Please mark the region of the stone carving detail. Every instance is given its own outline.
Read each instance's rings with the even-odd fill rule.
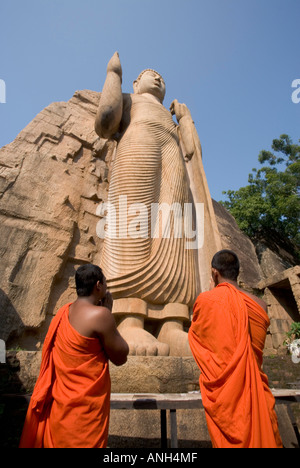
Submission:
[[[190,355],[186,334],[183,330],[183,322],[189,320],[189,311],[201,289],[198,271],[198,250],[188,248],[183,215],[186,207],[194,203],[189,177],[185,162],[197,157],[194,125],[188,108],[174,100],[169,111],[162,105],[165,94],[165,83],[160,74],[150,69],[144,70],[135,81],[133,94],[122,94],[122,69],[117,52],[108,63],[107,76],[101,96],[95,124],[96,131],[101,138],[114,139],[117,143],[109,189],[108,203],[114,207],[114,218],[109,217],[108,233],[105,238],[101,263],[115,301],[114,311],[121,321],[120,329],[130,345],[132,354]],[[153,205],[175,207],[179,210],[168,214],[171,228],[167,236],[159,227],[161,222],[159,210],[153,215]],[[136,215],[135,209],[130,215],[130,207],[141,205],[139,220],[141,228],[139,235],[131,236],[128,230]],[[157,341],[145,329],[144,319],[156,319],[161,321],[156,331]],[[111,236],[110,222],[117,220],[116,229]],[[173,121],[172,114],[176,115],[178,125]],[[124,211],[119,205],[125,200]],[[183,235],[178,236],[176,232],[177,227]],[[174,227],[179,218],[179,224]]]

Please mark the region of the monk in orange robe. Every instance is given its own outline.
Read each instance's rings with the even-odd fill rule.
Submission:
[[[100,268],[94,265],[84,265],[77,270],[75,279],[78,297],[76,301],[61,308],[51,323],[44,343],[40,373],[31,398],[20,442],[19,448],[105,448],[107,445],[110,409],[110,391],[109,358],[116,366],[126,363],[129,348],[117,330],[112,313],[112,299],[106,288],[106,280]]]
[[[210,291],[200,294],[195,303],[192,322],[189,332],[189,342],[194,357],[201,371],[200,378],[200,389],[209,432],[214,448],[283,448],[278,429],[277,417],[275,411],[275,400],[269,388],[267,376],[262,372],[263,352],[267,330],[270,324],[265,303],[259,298],[243,291],[238,287],[239,261],[235,253],[228,250],[223,250],[215,255],[212,262],[212,287]]]

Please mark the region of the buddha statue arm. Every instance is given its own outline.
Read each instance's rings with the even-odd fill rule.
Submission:
[[[123,110],[122,79],[122,69],[118,53],[116,52],[110,60],[107,67],[107,75],[101,95],[95,123],[95,132],[102,138],[108,139],[118,132],[122,118]]]
[[[179,125],[180,134],[181,138],[185,151],[185,159],[190,160],[193,156],[196,150],[195,133],[195,127],[189,110],[185,104],[181,104],[176,100],[174,100],[171,105],[170,108],[172,115],[175,115]]]

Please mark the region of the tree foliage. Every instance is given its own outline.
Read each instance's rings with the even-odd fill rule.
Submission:
[[[297,247],[300,243],[300,199],[299,195],[300,179],[300,146],[293,143],[288,135],[282,134],[279,139],[273,140],[272,148],[273,152],[264,150],[260,152],[258,159],[262,167],[258,169],[253,169],[248,179],[249,185],[236,191],[230,190],[222,193],[227,194],[228,200],[222,203],[235,218],[240,228],[251,238],[255,238],[259,235],[270,236],[274,234],[290,242]]]

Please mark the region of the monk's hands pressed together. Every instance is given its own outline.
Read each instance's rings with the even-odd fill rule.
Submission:
[[[112,311],[113,303],[113,299],[111,293],[108,291],[107,291],[105,296],[104,297],[100,302],[99,304],[100,306],[108,308],[111,312]]]
[[[178,123],[184,116],[188,116],[191,117],[190,111],[189,110],[185,104],[180,104],[176,98],[171,104],[170,109],[171,114],[176,116]]]

